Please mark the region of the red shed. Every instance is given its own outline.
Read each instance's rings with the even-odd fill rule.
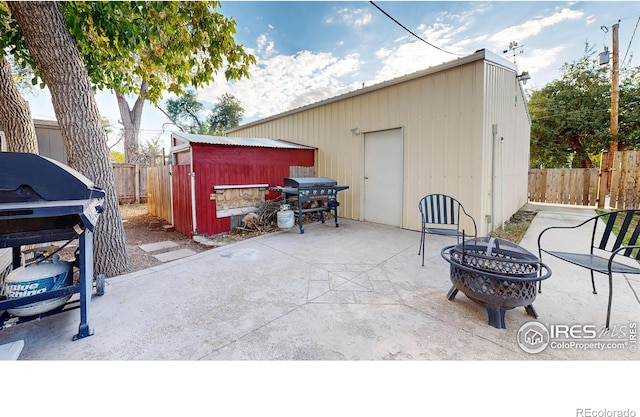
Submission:
[[[248,213],[257,210],[257,206],[266,199],[277,197],[277,193],[269,196],[266,187],[282,185],[284,177],[293,176],[296,169],[314,169],[316,148],[279,140],[258,138],[245,138],[199,135],[175,132],[171,136],[173,166],[171,167],[172,183],[173,223],[176,230],[189,237],[196,235],[212,235],[230,231],[232,224],[237,225],[242,217]]]

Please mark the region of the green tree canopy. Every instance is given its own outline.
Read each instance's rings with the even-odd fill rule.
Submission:
[[[203,125],[200,119],[201,118],[200,113],[204,110],[204,105],[198,101],[195,91],[191,90],[187,90],[185,93],[174,99],[168,99],[166,106],[166,115],[170,118],[172,122],[183,130],[192,133],[202,134],[206,133]]]
[[[219,98],[219,102],[215,105],[207,119],[207,124],[210,134],[217,135],[222,135],[227,130],[239,126],[244,110],[239,101],[232,95],[227,93],[226,93]]]
[[[242,118],[244,110],[239,101],[233,95],[226,93],[221,96],[219,100],[210,111],[204,123],[202,119],[205,111],[204,106],[197,98],[195,91],[189,90],[182,95],[174,99],[167,100],[166,110],[161,109],[170,120],[182,130],[191,133],[199,134],[222,135],[227,130],[238,126]]]
[[[611,79],[609,66],[598,66],[587,44],[584,56],[576,62],[563,64],[561,78],[532,93],[528,104],[532,119],[530,167],[542,166],[547,168],[564,167],[573,159],[573,166],[588,167],[593,166],[592,155],[597,155],[603,150],[608,148],[610,140]],[[619,135],[618,140],[620,149],[636,147],[640,142],[639,130],[640,126],[637,112],[633,111],[634,103],[640,100],[639,92],[638,73],[637,69],[626,74],[620,89]]]
[[[238,79],[249,76],[249,67],[256,62],[254,56],[245,52],[243,47],[235,43],[235,21],[217,12],[220,3],[216,1],[169,2],[165,1],[131,1],[123,2],[101,1],[81,2],[72,1],[60,3],[67,27],[75,39],[94,87],[100,89],[111,89],[115,91],[125,132],[125,156],[136,155],[138,151],[138,134],[144,100],[157,104],[165,91],[180,95],[187,88],[196,88],[212,83],[220,72],[228,79]],[[20,30],[5,6],[0,3],[0,45],[2,52],[6,48],[19,64],[31,66],[34,70],[34,83],[43,80],[39,70],[33,63],[25,44]],[[131,109],[125,98],[132,94],[138,98]]]

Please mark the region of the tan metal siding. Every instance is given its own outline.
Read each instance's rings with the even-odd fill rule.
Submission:
[[[495,201],[495,226],[499,227],[527,202],[527,177],[529,160],[530,124],[525,98],[514,73],[506,69],[495,65],[487,64],[486,81],[487,90],[485,100],[485,129],[486,139],[485,152],[489,157],[488,163],[484,166],[485,180],[484,186],[487,191],[484,196],[486,212],[491,215],[492,181],[492,170],[491,158],[493,146],[492,141],[492,124],[498,124],[495,182],[496,186],[493,197]]]

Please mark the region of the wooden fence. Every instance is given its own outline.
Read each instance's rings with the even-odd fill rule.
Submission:
[[[606,162],[608,158],[606,152],[602,157],[604,173],[600,174],[600,170],[596,168],[584,169],[529,169],[528,187],[529,201],[536,202],[604,207],[607,190],[606,182],[610,181],[609,202],[607,208],[622,209],[640,208],[640,151],[620,151],[615,154],[613,167],[610,171]]]
[[[172,205],[171,186],[170,165],[165,166],[161,165],[147,168],[148,202],[148,213],[172,223]]]
[[[640,208],[640,165],[640,151],[618,151],[615,155],[613,168],[612,171],[610,197],[609,206],[616,209],[635,209]]]
[[[120,204],[127,203],[147,203],[147,176],[146,171],[148,167],[146,165],[134,164],[113,164],[116,191],[118,196],[118,200]]]
[[[529,201],[534,202],[591,206],[597,205],[599,174],[598,168],[578,169],[567,169],[533,169],[529,170],[529,180],[528,184],[529,196]]]

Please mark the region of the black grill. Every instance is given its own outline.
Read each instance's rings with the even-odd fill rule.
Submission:
[[[21,246],[79,239],[75,264],[79,273],[79,283],[63,288],[25,297],[0,300],[0,313],[6,309],[10,309],[75,293],[80,293],[80,322],[78,334],[74,336],[73,341],[93,334],[88,325],[88,310],[93,284],[93,232],[100,213],[102,212],[105,193],[80,173],[56,161],[35,154],[0,152],[0,248],[13,248],[13,268],[19,268],[22,263]],[[5,327],[13,318],[6,312],[0,316],[0,328]]]
[[[339,228],[338,217],[338,211],[339,203],[337,199],[337,192],[350,188],[348,186],[338,185],[336,181],[330,178],[318,177],[286,177],[284,180],[284,186],[268,188],[269,190],[282,193],[283,200],[292,207],[296,216],[297,216],[300,233],[304,233],[303,222],[303,215],[310,213],[319,213],[321,222],[324,223],[324,212],[334,212],[335,226]]]

